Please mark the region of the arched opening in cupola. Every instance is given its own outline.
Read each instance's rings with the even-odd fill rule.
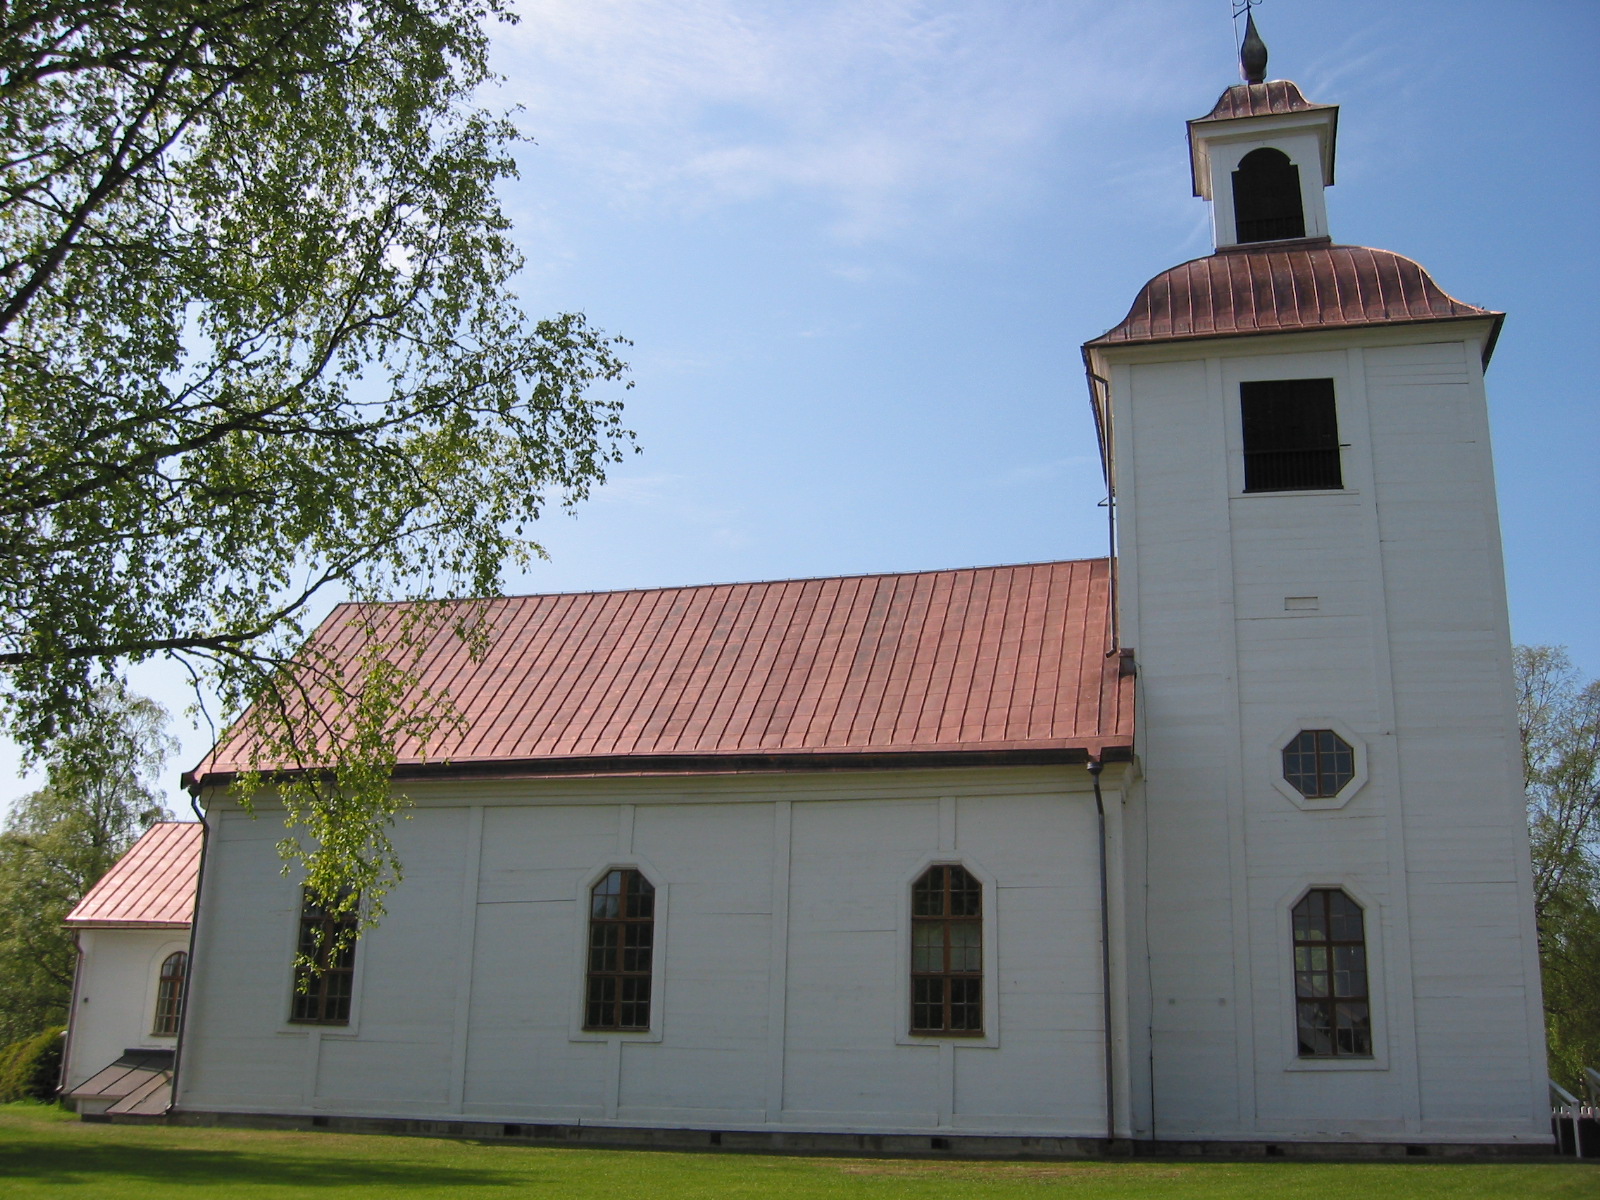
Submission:
[[[1232,175],[1236,237],[1239,244],[1305,237],[1306,233],[1298,167],[1280,150],[1264,146],[1246,154]]]

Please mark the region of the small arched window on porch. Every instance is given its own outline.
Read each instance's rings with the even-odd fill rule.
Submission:
[[[163,961],[160,972],[152,1034],[158,1036],[173,1036],[178,1033],[187,965],[187,953],[180,951],[168,955]]]
[[[1306,233],[1298,167],[1280,150],[1264,146],[1246,154],[1232,175],[1236,239],[1240,244],[1306,237]]]

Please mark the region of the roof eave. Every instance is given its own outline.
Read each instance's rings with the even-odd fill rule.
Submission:
[[[1109,340],[1105,334],[1084,344],[1086,363],[1090,354],[1167,344],[1271,336],[1317,334],[1334,334],[1362,329],[1416,326],[1432,326],[1477,321],[1489,321],[1490,326],[1481,363],[1486,369],[1496,345],[1506,313],[1485,310],[1479,313],[1333,324],[1246,330],[1240,329],[1148,337]]]
[[[794,773],[1040,765],[1085,765],[1095,758],[1107,763],[1132,760],[1133,739],[1115,737],[1068,744],[872,751],[789,750],[700,754],[643,754],[553,757],[398,764],[391,777],[398,782],[485,779],[521,779]],[[197,788],[228,786],[238,777],[236,772],[217,771],[194,781]]]

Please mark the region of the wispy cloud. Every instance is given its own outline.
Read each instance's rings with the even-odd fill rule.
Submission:
[[[690,530],[699,531],[694,536],[726,548],[741,549],[751,544],[753,539],[742,514],[737,508],[709,503],[702,497],[704,490],[699,481],[688,475],[668,473],[612,478],[593,495],[592,503],[599,507],[631,512],[671,523],[681,536]]]
[[[1119,34],[1147,24],[1169,5],[1112,6],[1087,4],[1023,5],[995,0],[818,0],[789,4],[728,0],[523,0],[521,24],[498,35],[497,66],[508,78],[508,96],[525,107],[523,122],[545,150],[594,173],[618,203],[636,197],[691,210],[784,194],[809,196],[830,207],[834,231],[844,241],[863,241],[932,212],[984,207],[1026,181],[1035,154],[1074,123],[1160,101],[1185,73],[1180,64],[1149,56],[1149,39]]]

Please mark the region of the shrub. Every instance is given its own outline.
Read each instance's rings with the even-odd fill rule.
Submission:
[[[65,1029],[58,1026],[0,1049],[0,1103],[20,1099],[51,1100],[55,1098],[59,1077]]]

